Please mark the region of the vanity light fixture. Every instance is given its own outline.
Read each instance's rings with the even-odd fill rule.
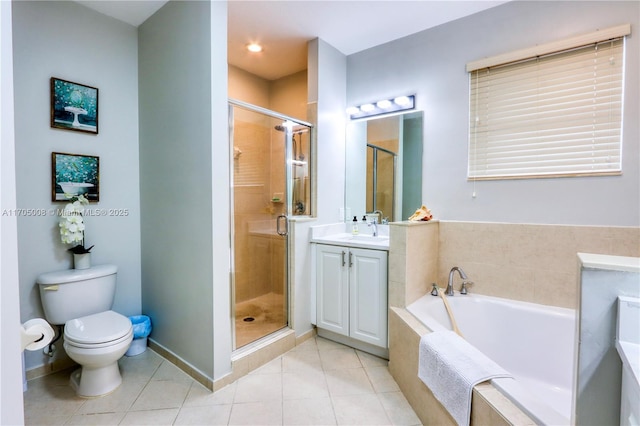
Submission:
[[[369,113],[375,110],[376,108],[376,106],[372,104],[368,103],[370,104],[364,104],[360,106],[360,110],[366,113]]]
[[[409,95],[407,96],[401,96],[391,99],[381,100],[374,103],[369,103],[358,106],[349,107],[346,111],[350,118],[351,119],[356,119],[385,114],[395,113],[408,110],[415,108],[415,95]]]
[[[409,98],[411,97],[405,96],[399,96],[401,97],[397,97],[392,101],[396,104],[400,106],[404,106],[411,105],[413,104],[413,100]]]

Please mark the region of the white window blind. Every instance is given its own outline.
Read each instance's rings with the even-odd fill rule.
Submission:
[[[621,174],[621,142],[624,54],[624,37],[614,39],[504,64],[470,71],[470,121],[468,178],[473,179],[489,179],[614,174]]]

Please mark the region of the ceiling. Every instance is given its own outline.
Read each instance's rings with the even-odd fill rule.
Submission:
[[[334,47],[344,54],[349,55],[501,4],[508,0],[432,0],[388,1],[356,0],[347,1],[325,0],[294,0],[284,1],[262,0],[253,1],[233,0],[228,2],[228,63],[271,81],[307,68],[307,42],[318,37]],[[137,27],[164,5],[166,1],[147,0],[135,1],[103,0],[77,2]],[[260,42],[265,50],[257,54],[251,54],[245,49],[249,42]]]

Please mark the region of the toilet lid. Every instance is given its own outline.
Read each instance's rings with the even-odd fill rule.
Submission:
[[[128,334],[132,332],[132,322],[126,317],[113,311],[106,311],[96,314],[90,315],[67,321],[64,328],[65,340],[85,344],[95,344],[111,342],[120,339]]]

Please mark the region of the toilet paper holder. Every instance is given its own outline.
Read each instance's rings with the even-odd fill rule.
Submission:
[[[22,324],[20,332],[21,347],[22,351],[27,350],[34,351],[43,348],[51,343],[56,334],[51,326],[44,319],[36,318],[28,321]]]

